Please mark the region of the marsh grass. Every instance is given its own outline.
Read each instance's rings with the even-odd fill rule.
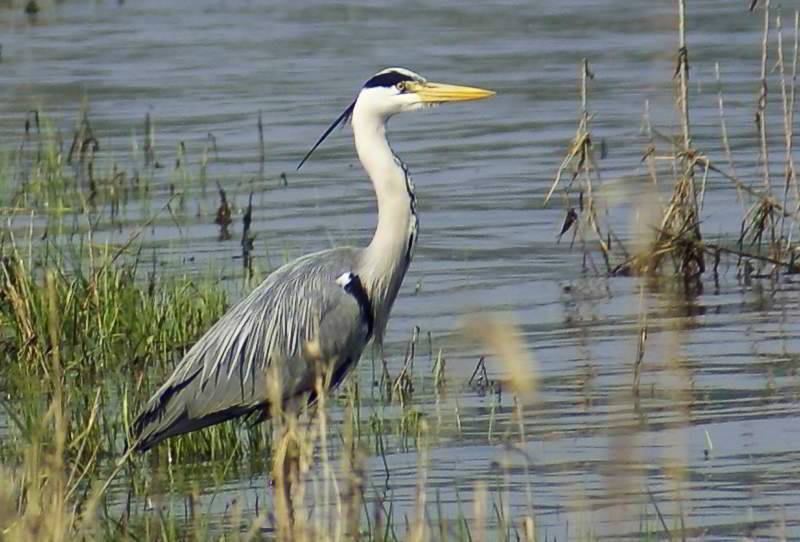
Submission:
[[[763,30],[761,42],[761,72],[754,117],[759,143],[752,160],[760,165],[761,180],[749,184],[739,177],[734,166],[725,114],[725,103],[719,65],[716,69],[719,90],[720,136],[724,156],[716,157],[695,146],[691,128],[690,64],[691,53],[685,1],[676,2],[678,37],[675,58],[675,109],[679,123],[674,135],[664,134],[650,124],[649,115],[645,115],[643,125],[647,141],[642,156],[653,190],[644,206],[640,205],[634,212],[644,216],[659,216],[648,224],[649,232],[640,232],[641,238],[623,240],[607,225],[598,209],[609,212],[596,198],[597,185],[602,181],[591,126],[594,115],[588,107],[589,85],[593,77],[586,59],[581,63],[580,112],[577,132],[557,172],[545,202],[560,193],[563,200],[566,217],[559,237],[572,230],[573,240],[579,239],[586,259],[591,263],[593,254],[599,252],[605,263],[603,272],[612,275],[629,275],[680,278],[689,288],[697,289],[709,271],[717,281],[720,259],[732,259],[741,277],[788,275],[797,271],[796,258],[800,248],[795,241],[800,205],[794,162],[794,122],[798,53],[798,14],[794,13],[793,46],[789,55],[785,51],[782,17],[771,10],[769,1],[753,2],[753,9],[763,9]],[[733,242],[709,242],[703,233],[703,210],[709,179],[732,183],[736,187],[743,210],[740,236]],[[778,183],[769,141],[773,139],[773,130],[783,143],[783,166]],[[780,126],[770,126],[768,112],[779,106],[782,122]],[[670,195],[665,201],[659,194],[668,185]],[[768,89],[779,89],[779,103],[775,99]],[[572,179],[565,186],[562,179],[569,171]],[[774,56],[774,69],[770,70],[768,64]],[[669,164],[669,176],[665,175],[664,164]],[[591,267],[598,273],[601,269],[592,263]]]

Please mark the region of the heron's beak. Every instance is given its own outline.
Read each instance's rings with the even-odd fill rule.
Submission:
[[[423,103],[436,103],[477,100],[488,98],[497,94],[493,91],[479,88],[453,85],[440,83],[427,82],[423,83],[409,82],[406,87],[407,91],[415,93],[420,98]]]

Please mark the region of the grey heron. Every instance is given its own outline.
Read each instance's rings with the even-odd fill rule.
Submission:
[[[337,125],[351,122],[357,154],[374,187],[378,206],[378,223],[372,240],[365,248],[339,247],[303,256],[275,270],[244,299],[228,310],[189,350],[166,381],[148,401],[133,425],[134,447],[143,452],[164,439],[249,414],[266,415],[269,411],[268,378],[278,378],[280,398],[284,402],[315,393],[315,376],[321,368],[329,374],[328,384],[335,387],[358,361],[370,339],[381,343],[393,303],[414,253],[418,226],[414,187],[407,168],[393,151],[386,137],[387,119],[398,113],[421,109],[442,103],[482,99],[495,95],[492,91],[477,88],[434,83],[409,70],[395,67],[383,70],[367,80],[352,103],[322,135],[300,163],[298,170]]]

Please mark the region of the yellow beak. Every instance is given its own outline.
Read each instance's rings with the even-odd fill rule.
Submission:
[[[424,83],[408,82],[406,88],[408,92],[412,92],[418,95],[423,103],[437,103],[461,101],[468,101],[488,98],[497,94],[493,91],[479,88],[429,82]]]

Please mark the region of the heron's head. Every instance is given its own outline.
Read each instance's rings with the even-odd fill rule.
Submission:
[[[299,164],[298,170],[337,125],[346,123],[358,109],[358,114],[372,117],[384,122],[397,113],[412,111],[449,102],[477,100],[493,96],[496,92],[478,88],[431,82],[411,70],[399,67],[393,67],[382,70],[366,81],[355,99],[324,133]]]
[[[476,100],[491,97],[495,92],[477,88],[430,82],[418,74],[405,68],[393,67],[384,70],[371,77],[363,86],[354,103],[354,108],[358,108],[366,114],[386,119],[395,114],[438,105],[447,102]]]

